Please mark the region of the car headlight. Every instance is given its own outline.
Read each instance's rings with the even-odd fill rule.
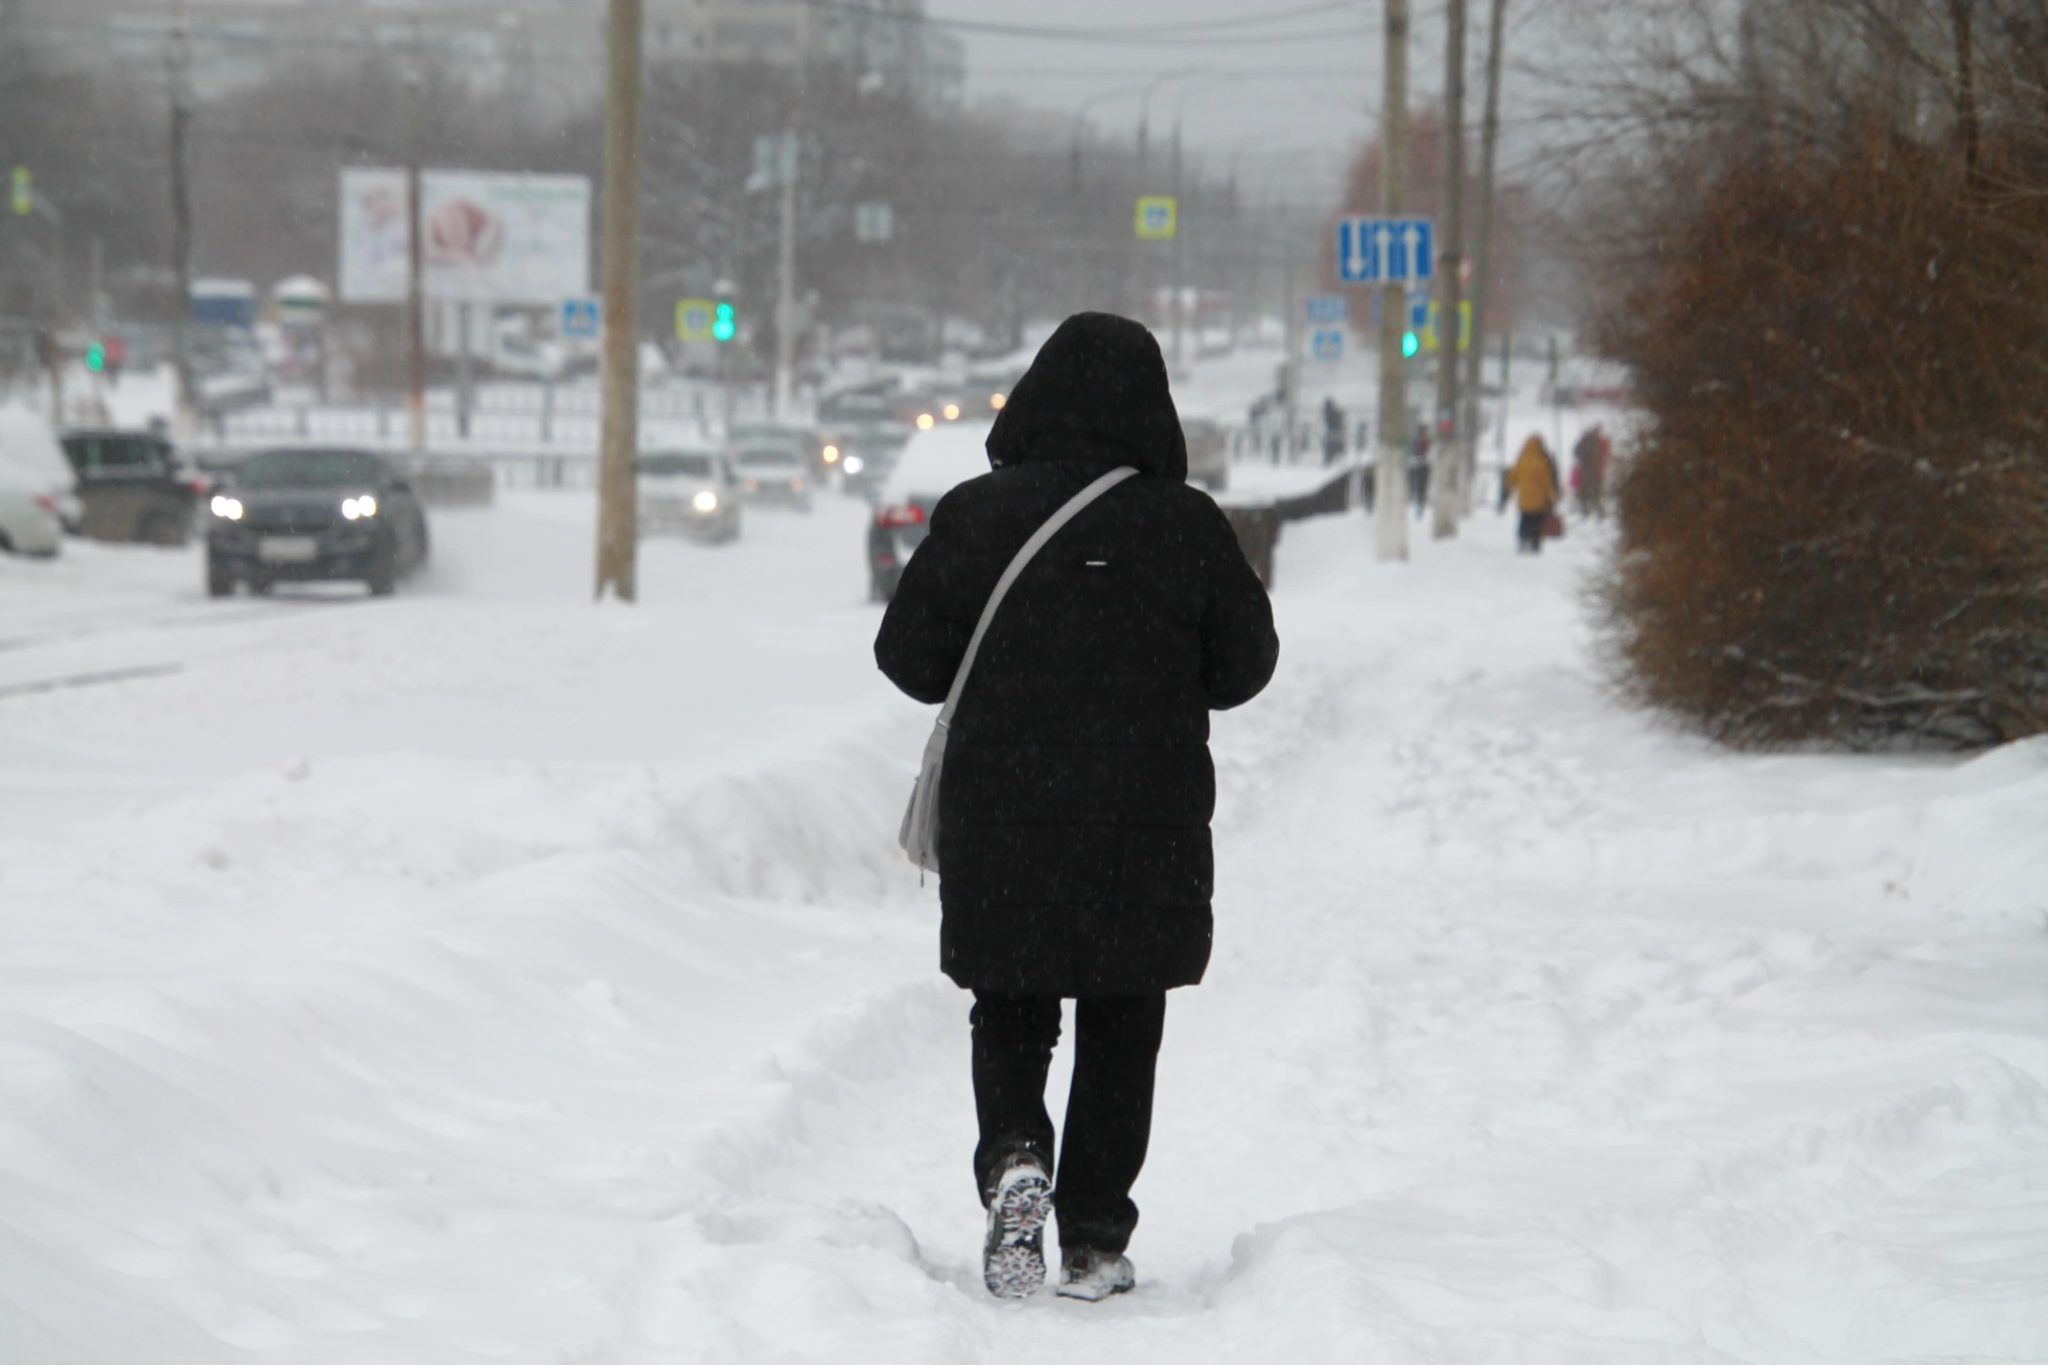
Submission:
[[[935,419],[930,412],[919,413],[916,419],[916,426],[921,431],[931,431],[935,425]]]
[[[237,499],[223,495],[216,495],[211,499],[210,507],[214,515],[232,521],[238,521],[243,518],[245,509],[242,503]]]
[[[829,444],[823,447],[822,455],[824,462],[828,464],[839,462],[841,456],[841,452],[838,446]]]
[[[1000,412],[1007,404],[1007,394],[1000,392],[991,393],[989,401],[991,409]]]
[[[378,503],[373,495],[366,494],[358,497],[345,499],[340,507],[345,518],[352,521],[375,516],[378,510]]]
[[[712,490],[702,490],[695,494],[692,500],[692,506],[699,514],[709,514],[716,511],[719,505],[717,495]]]
[[[944,406],[943,411],[944,416],[947,421],[957,421],[962,413],[958,404],[949,403]]]
[[[845,458],[843,467],[846,474],[853,475],[860,473],[864,467],[864,461],[856,455],[850,455]]]

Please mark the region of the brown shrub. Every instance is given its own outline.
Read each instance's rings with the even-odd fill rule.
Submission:
[[[2048,205],[2039,195],[1988,202],[1972,195],[1954,163],[1936,150],[1872,133],[1842,150],[1775,156],[1761,145],[1734,152],[1660,231],[1650,270],[1600,324],[1605,348],[1629,364],[1650,418],[1619,491],[1623,541],[1604,590],[1610,634],[1631,691],[1733,744],[1986,744],[2048,729],[2048,432]]]

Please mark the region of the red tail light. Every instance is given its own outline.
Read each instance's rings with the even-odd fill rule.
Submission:
[[[47,495],[38,495],[33,498],[37,505],[47,512],[53,515],[58,515],[58,508],[55,500]]]
[[[876,525],[881,528],[892,529],[925,524],[927,518],[923,508],[915,504],[885,506],[879,510],[876,517]]]

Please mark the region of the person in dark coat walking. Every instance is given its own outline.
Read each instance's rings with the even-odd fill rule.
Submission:
[[[1269,601],[1220,508],[1186,481],[1186,449],[1157,341],[1138,322],[1087,312],[1068,319],[1043,346],[986,439],[992,472],[957,487],[939,503],[883,620],[874,649],[883,673],[918,702],[943,701],[991,590],[1017,550],[1072,495],[1118,465],[1140,471],[1082,511],[1029,563],[992,620],[950,728],[938,812],[942,971],[972,992],[972,1071],[980,1133],[973,1170],[990,1218],[984,1280],[999,1295],[1029,1294],[1045,1274],[1039,1233],[1050,1203],[1057,1211],[1064,1265],[1060,1293],[1096,1300],[1134,1283],[1125,1250],[1139,1214],[1129,1195],[1146,1153],[1166,991],[1201,981],[1211,950],[1215,774],[1207,746],[1210,712],[1246,703],[1269,682],[1279,654]],[[1053,1189],[1055,1133],[1043,1097],[1064,998],[1076,998],[1077,1056]]]

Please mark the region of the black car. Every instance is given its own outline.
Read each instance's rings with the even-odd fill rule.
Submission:
[[[196,511],[208,491],[208,481],[182,466],[170,441],[143,431],[79,430],[66,433],[60,443],[75,473],[82,506],[81,533],[94,539],[167,545],[183,545],[192,533]]]
[[[228,596],[239,580],[260,595],[278,581],[362,580],[374,596],[391,594],[400,576],[426,563],[429,535],[423,507],[407,481],[382,457],[366,449],[302,448],[265,451],[241,460],[211,499],[206,582],[210,596]]]

